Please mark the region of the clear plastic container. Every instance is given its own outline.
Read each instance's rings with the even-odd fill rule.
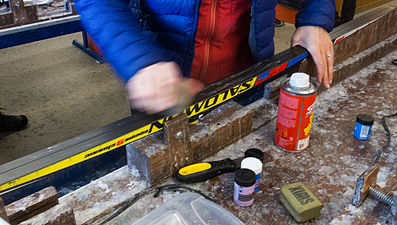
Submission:
[[[244,225],[244,223],[228,211],[213,202],[208,200],[196,193],[187,192],[181,194],[160,206],[136,222],[134,225],[184,225]]]

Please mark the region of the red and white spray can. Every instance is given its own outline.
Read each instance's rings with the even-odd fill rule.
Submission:
[[[301,151],[307,148],[309,144],[310,132],[313,118],[314,104],[317,93],[318,85],[310,80],[308,75],[304,73],[293,73],[291,78],[285,81],[281,84],[280,95],[278,106],[277,120],[275,136],[275,144],[286,151],[293,152]]]

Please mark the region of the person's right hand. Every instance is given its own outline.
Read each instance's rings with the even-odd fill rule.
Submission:
[[[151,114],[159,112],[174,106],[178,103],[179,94],[181,94],[180,88],[184,89],[184,94],[192,95],[193,96],[203,88],[203,84],[198,81],[191,79],[186,79],[182,78],[180,70],[177,64],[173,62],[160,62],[142,69],[135,74],[127,83],[126,86],[131,104],[132,108]]]
[[[328,33],[324,28],[317,26],[302,26],[297,28],[292,38],[292,46],[299,45],[307,49],[310,53],[313,59],[317,69],[317,79],[319,83],[324,82],[324,86],[329,89],[332,82],[333,76],[334,53],[333,44],[330,37]]]

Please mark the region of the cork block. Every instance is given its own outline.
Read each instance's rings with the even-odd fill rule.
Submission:
[[[280,200],[297,222],[303,222],[320,216],[320,212],[323,207],[323,203],[301,182],[296,182],[298,183],[289,184],[282,187],[281,190]]]

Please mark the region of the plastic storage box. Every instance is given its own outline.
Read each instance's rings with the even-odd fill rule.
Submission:
[[[244,225],[244,223],[229,212],[213,202],[206,199],[198,194],[187,192],[181,194],[160,206],[136,222],[134,225],[165,225],[163,224],[172,225],[240,225]]]

